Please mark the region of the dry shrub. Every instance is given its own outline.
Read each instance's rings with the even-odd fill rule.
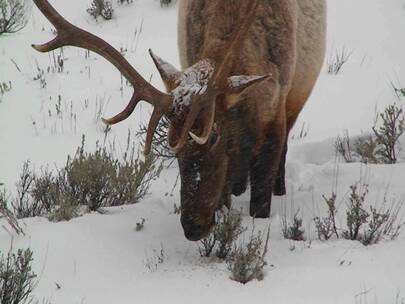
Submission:
[[[8,199],[8,198],[4,189],[0,191],[0,218],[5,218],[7,222],[14,231],[19,235],[24,233],[23,229],[21,228],[15,215],[8,207],[9,206]]]
[[[169,122],[167,118],[163,117],[159,122],[158,126],[155,131],[153,135],[152,142],[152,150],[155,156],[161,158],[166,161],[172,161],[175,159],[175,155],[171,152],[167,140],[167,134],[169,126]],[[140,129],[137,135],[142,141],[144,146],[148,127],[147,125],[140,125]]]
[[[19,31],[25,27],[27,23],[26,10],[25,0],[0,0],[0,34],[10,33],[14,33]]]
[[[357,138],[354,144],[355,153],[357,154],[361,162],[364,163],[369,164],[367,163],[376,164],[379,162],[377,157],[376,152],[378,145],[377,141],[375,139],[372,135],[368,134],[369,135],[362,135]]]
[[[246,231],[246,228],[242,226],[242,215],[241,211],[231,209],[226,212],[222,211],[217,212],[217,222],[211,234],[200,242],[202,246],[199,247],[200,255],[206,257],[210,256],[215,248],[215,254],[219,259],[224,259],[228,256],[232,249],[234,243],[241,234]]]
[[[338,136],[335,141],[335,150],[337,154],[340,154],[347,163],[350,163],[354,161],[353,152],[353,148],[351,144],[348,130],[345,130],[342,136]]]
[[[105,0],[92,0],[90,6],[87,10],[87,11],[90,15],[96,19],[97,19],[100,15],[103,19],[108,20],[112,19],[114,10],[113,10],[111,1]]]
[[[42,206],[37,202],[31,202],[30,197],[30,192],[35,179],[35,175],[28,161],[23,163],[23,167],[18,180],[16,184],[17,192],[17,196],[12,202],[13,209],[15,214],[17,218],[33,217],[35,216],[42,215]]]
[[[343,48],[339,50],[339,49],[336,50],[334,55],[329,57],[327,61],[327,70],[328,74],[334,75],[338,75],[341,71],[344,65],[347,63],[351,56],[353,52],[348,50],[344,47]]]
[[[116,161],[112,157],[104,148],[97,148],[96,152],[85,152],[82,150],[73,158],[69,157],[64,169],[60,173],[58,182],[64,193],[66,193],[76,201],[78,205],[87,206],[90,211],[95,211],[102,207],[107,206],[107,200],[112,195],[113,189],[113,182],[116,172]]]
[[[160,3],[161,7],[166,6],[168,6],[174,2],[173,0],[160,0]]]
[[[358,161],[365,163],[374,163],[393,164],[398,161],[398,155],[400,147],[399,141],[405,130],[405,119],[402,108],[395,104],[393,104],[386,107],[383,112],[378,114],[372,129],[373,135],[369,134],[358,136],[353,145],[351,142],[347,129],[342,136],[338,136],[335,142],[335,151],[342,156],[347,163]]]
[[[347,239],[354,240],[358,240],[359,236],[360,229],[368,220],[369,214],[365,208],[365,199],[368,193],[368,185],[363,185],[359,187],[357,184],[350,186],[350,192],[347,207],[346,216],[347,230],[343,231],[343,236]]]
[[[404,200],[392,201],[389,205],[385,196],[383,202],[372,205],[366,200],[369,192],[369,185],[362,183],[357,183],[350,186],[349,196],[346,199],[346,229],[337,228],[336,219],[337,210],[336,203],[336,195],[334,194],[329,198],[322,196],[328,207],[328,216],[322,218],[317,216],[314,220],[318,238],[322,241],[328,240],[334,235],[338,238],[341,236],[346,239],[359,241],[366,246],[376,244],[385,239],[393,240],[398,237],[403,227],[403,218],[402,209],[404,205]],[[373,207],[379,204],[379,208]],[[339,235],[338,231],[342,231]]]
[[[375,124],[372,128],[376,138],[376,142],[378,143],[377,154],[380,158],[383,163],[389,164],[393,164],[397,162],[398,150],[398,145],[399,139],[405,131],[405,118],[403,114],[403,109],[395,104],[387,106],[383,113],[380,113],[376,120]],[[382,121],[378,126],[378,117]]]
[[[283,238],[296,241],[305,241],[305,231],[302,226],[303,222],[302,218],[300,217],[299,216],[299,210],[294,214],[292,222],[288,222],[286,214],[283,215],[281,221]]]
[[[230,270],[232,280],[245,284],[255,279],[262,280],[264,276],[263,270],[267,264],[265,257],[267,253],[270,235],[269,229],[264,241],[263,235],[260,231],[257,235],[252,234],[248,243],[239,245],[234,248],[227,260],[228,269]]]
[[[314,218],[315,225],[319,240],[325,241],[329,239],[334,235],[339,239],[339,235],[337,230],[336,219],[337,210],[336,205],[336,199],[337,197],[335,193],[333,193],[329,199],[324,194],[323,199],[327,206],[328,210],[328,216],[323,218],[317,217]]]
[[[367,227],[363,233],[360,241],[365,245],[371,245],[379,243],[382,239],[387,238],[391,240],[396,239],[399,235],[402,229],[403,223],[399,222],[400,221],[399,217],[403,206],[403,201],[393,202],[390,207],[386,207],[386,200],[383,205],[379,210],[371,206],[369,219]]]
[[[53,172],[46,169],[37,173],[30,166],[28,162],[24,163],[23,169],[17,184],[18,197],[13,200],[14,213],[20,218],[38,216],[47,216],[51,221],[69,220],[87,210],[92,211],[98,210],[102,207],[109,207],[137,203],[148,193],[151,182],[158,177],[162,169],[162,165],[158,163],[154,156],[150,156],[142,160],[135,155],[134,150],[127,150],[123,159],[119,159],[106,149],[98,146],[94,152],[85,152],[84,147],[84,138],[81,146],[73,157],[69,157],[64,167]]]

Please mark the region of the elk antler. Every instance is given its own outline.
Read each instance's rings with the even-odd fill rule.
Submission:
[[[255,15],[261,1],[253,0],[247,5],[247,15],[244,20],[234,31],[230,40],[224,47],[224,54],[222,59],[215,69],[214,73],[211,79],[208,87],[217,92],[223,92],[227,90],[229,72],[231,68],[230,63],[234,51],[239,48],[240,44],[242,43],[252,24],[255,19]],[[216,105],[216,97],[211,99],[212,104],[206,107],[208,112],[205,117],[204,130],[202,135],[198,136],[191,132],[189,133],[193,140],[199,144],[205,144],[208,140],[213,128]],[[258,82],[269,77],[268,75],[261,77],[257,77],[246,83],[251,84],[255,82]],[[179,140],[178,146],[186,139],[184,138]]]
[[[64,46],[73,46],[90,50],[102,56],[115,66],[131,84],[135,91],[128,105],[122,112],[110,119],[103,119],[103,122],[109,125],[113,125],[126,119],[131,115],[139,101],[144,100],[154,106],[154,110],[148,127],[147,136],[145,144],[145,155],[150,152],[153,135],[162,116],[171,112],[173,100],[171,95],[161,92],[146,81],[117,50],[108,43],[100,38],[71,24],[59,14],[47,0],[33,0],[36,5],[43,14],[55,27],[57,31],[57,36],[52,40],[47,43],[40,45],[32,45],[33,48],[40,52],[48,52]]]

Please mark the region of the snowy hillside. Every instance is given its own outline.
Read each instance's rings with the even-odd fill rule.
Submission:
[[[91,213],[67,222],[51,223],[45,217],[19,220],[26,236],[18,236],[9,229],[0,229],[0,252],[7,252],[12,241],[14,248],[31,248],[34,254],[34,270],[38,275],[38,284],[33,293],[38,300],[49,299],[51,304],[170,303],[286,303],[337,304],[360,303],[402,304],[405,300],[405,230],[394,240],[384,240],[376,245],[364,246],[359,242],[340,239],[321,242],[316,235],[313,218],[325,215],[325,204],[322,195],[330,196],[335,190],[339,204],[338,226],[345,225],[345,206],[350,186],[360,181],[369,185],[368,201],[378,208],[382,206],[385,196],[387,203],[405,202],[405,161],[392,165],[336,162],[334,139],[346,129],[352,135],[370,132],[377,114],[390,104],[405,105],[405,98],[396,95],[393,87],[405,88],[405,9],[403,0],[328,0],[328,58],[345,48],[351,56],[338,75],[328,75],[326,64],[311,98],[302,113],[293,131],[287,163],[287,197],[273,198],[272,219],[254,221],[255,230],[265,230],[270,223],[271,237],[264,280],[243,285],[230,280],[226,264],[200,257],[197,244],[186,240],[174,207],[180,201],[178,185],[173,191],[178,170],[175,165],[163,171],[159,179],[153,183],[149,196],[137,205],[108,208],[105,214]],[[63,166],[68,155],[73,155],[85,135],[87,148],[94,149],[97,142],[107,145],[114,143],[119,151],[124,150],[128,133],[136,134],[140,124],[148,121],[151,108],[144,102],[129,119],[113,128],[106,137],[100,118],[119,113],[126,105],[133,92],[114,68],[101,57],[76,48],[68,48],[48,54],[37,53],[30,47],[31,43],[42,43],[52,38],[52,27],[34,6],[27,28],[15,34],[0,36],[0,83],[11,81],[12,89],[0,98],[0,181],[12,195],[24,161],[28,160],[37,168],[48,165],[53,168]],[[103,38],[122,51],[125,56],[144,77],[163,90],[163,85],[148,52],[149,48],[179,68],[177,42],[177,6],[161,8],[159,0],[136,0],[130,5],[116,6],[112,21],[95,21],[85,12],[89,1],[69,0],[51,0],[52,4],[71,22]],[[299,242],[284,239],[280,229],[283,215],[293,216],[297,210],[302,217],[307,241]],[[248,192],[242,196],[233,199],[235,208],[243,208],[244,224],[251,230],[253,226],[248,210],[249,197]],[[138,232],[134,229],[143,217],[146,221],[144,230]],[[57,55],[64,59],[63,71],[58,71]],[[304,138],[298,138],[302,128],[308,132]],[[8,227],[6,221],[0,218],[0,226]],[[400,153],[399,160],[405,160],[405,153]],[[162,261],[155,262],[162,252]],[[402,140],[405,149],[405,134]]]

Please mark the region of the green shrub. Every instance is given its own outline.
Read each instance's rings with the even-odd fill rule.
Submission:
[[[20,304],[31,303],[33,299],[31,295],[35,285],[34,280],[36,276],[31,267],[33,259],[33,254],[30,249],[22,250],[21,249],[14,253],[9,252],[6,256],[2,255],[0,258],[0,304]]]

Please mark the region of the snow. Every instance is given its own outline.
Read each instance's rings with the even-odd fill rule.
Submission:
[[[374,121],[375,112],[394,102],[402,105],[391,86],[391,82],[399,88],[405,87],[405,44],[402,38],[405,25],[404,0],[329,0],[328,56],[334,55],[336,49],[345,48],[353,53],[339,75],[328,75],[324,66],[320,79],[293,132],[298,135],[304,122],[310,128],[306,138],[291,140],[287,165],[287,196],[273,199],[272,220],[257,220],[254,225],[256,230],[263,230],[271,224],[270,252],[267,257],[269,263],[264,280],[242,285],[230,280],[225,263],[200,258],[196,244],[185,240],[178,216],[173,211],[173,205],[179,203],[179,187],[170,195],[178,171],[176,167],[167,168],[151,188],[151,195],[137,205],[108,209],[106,214],[91,213],[68,222],[52,223],[43,218],[21,219],[26,236],[17,236],[0,228],[0,252],[7,251],[12,240],[14,248],[29,247],[34,251],[34,270],[39,275],[35,295],[38,299],[49,298],[53,304],[92,303],[240,303],[252,302],[333,304],[363,303],[395,303],[396,295],[405,299],[405,232],[396,240],[365,247],[359,243],[343,240],[317,242],[312,219],[326,210],[321,196],[336,191],[341,210],[338,224],[344,224],[344,199],[350,185],[361,180],[370,185],[369,200],[378,207],[386,194],[388,202],[404,200],[405,163],[394,165],[369,165],[336,163],[333,147],[334,138],[346,128],[353,135],[369,131]],[[48,164],[51,168],[63,165],[68,154],[72,155],[85,135],[87,148],[93,150],[97,141],[109,145],[115,142],[118,150],[125,146],[128,129],[134,134],[140,122],[147,123],[151,107],[143,102],[128,120],[114,127],[106,137],[100,117],[120,112],[132,95],[132,90],[108,62],[96,55],[74,48],[63,48],[64,72],[55,72],[54,58],[62,53],[40,54],[31,49],[31,43],[41,43],[53,38],[51,26],[34,7],[28,27],[16,34],[0,37],[0,83],[12,81],[12,90],[4,94],[0,106],[0,181],[12,192],[23,162],[28,159],[37,168]],[[137,0],[130,6],[116,7],[114,19],[109,22],[95,21],[86,14],[87,1],[52,0],[52,4],[71,22],[102,37],[118,48],[143,76],[160,89],[164,88],[147,50],[152,48],[175,66],[179,66],[176,31],[177,7],[161,8],[158,0]],[[309,241],[296,243],[282,239],[280,222],[283,212],[291,214],[300,209]],[[234,200],[234,208],[243,208],[245,225],[252,229],[252,221],[248,214],[249,192]],[[38,74],[37,66],[44,71],[45,89],[35,78]],[[135,226],[142,218],[146,219],[145,228],[137,233]],[[155,259],[162,249],[164,253],[163,264]]]
[[[228,78],[228,85],[229,89],[237,89],[241,87],[248,87],[249,85],[250,84],[256,82],[270,76],[254,76],[244,75],[240,75],[238,76],[232,76]]]
[[[174,111],[179,114],[183,113],[183,109],[191,106],[192,101],[192,97],[196,95],[202,95],[206,92],[209,80],[214,71],[214,68],[209,60],[202,60],[193,66],[186,69],[182,74],[180,78],[177,82],[178,85],[171,93],[174,98]]]

